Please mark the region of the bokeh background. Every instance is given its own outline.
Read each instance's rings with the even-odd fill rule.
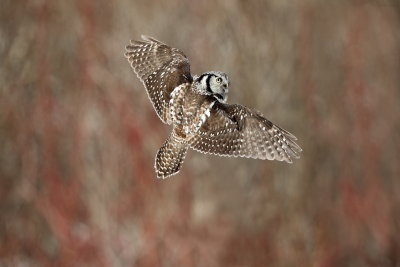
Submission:
[[[319,0],[221,1],[43,0],[19,1],[1,0],[0,11],[0,266],[268,266],[400,266],[400,2],[396,0],[341,0],[329,1]],[[143,87],[133,73],[123,55],[125,45],[132,39],[138,39],[143,32],[184,51],[190,60],[193,74],[211,70],[222,70],[230,76],[231,84],[229,101],[257,108],[271,120],[296,135],[303,149],[302,158],[293,164],[237,158],[222,158],[190,152],[180,174],[165,180],[156,180],[153,168],[154,156],[171,129],[161,123],[153,110]]]

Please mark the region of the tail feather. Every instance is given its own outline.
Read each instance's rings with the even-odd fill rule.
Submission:
[[[157,178],[166,178],[179,172],[182,166],[188,148],[186,143],[183,139],[178,137],[173,131],[161,148],[158,150],[155,161],[155,167]]]

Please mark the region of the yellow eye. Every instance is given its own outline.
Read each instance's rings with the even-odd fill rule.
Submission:
[[[217,83],[222,83],[222,78],[218,77],[216,80]]]

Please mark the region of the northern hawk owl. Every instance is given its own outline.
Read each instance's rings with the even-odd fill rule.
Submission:
[[[223,156],[246,157],[251,158],[284,161],[291,163],[293,158],[299,158],[301,148],[295,143],[296,137],[287,131],[269,121],[260,112],[241,105],[226,103],[229,84],[228,76],[224,73],[219,71],[211,71],[198,75],[191,76],[189,61],[182,51],[171,47],[151,37],[141,35],[143,40],[139,41],[132,40],[126,47],[126,56],[136,74],[144,85],[157,114],[164,123],[172,126],[172,132],[157,153],[155,160],[155,169],[158,178],[164,178],[178,173],[182,166],[188,147],[200,152]]]

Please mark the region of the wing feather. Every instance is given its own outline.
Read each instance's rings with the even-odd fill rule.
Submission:
[[[170,94],[175,88],[183,83],[191,83],[193,79],[190,73],[190,65],[188,60],[184,53],[178,49],[169,47],[169,46],[149,36],[142,35],[143,41],[139,41],[131,40],[130,44],[126,46],[126,51],[125,55],[130,63],[134,71],[140,80],[144,85],[151,101],[158,115],[163,122],[167,124],[167,117],[168,104],[171,97]]]
[[[211,109],[211,114],[204,123],[196,134],[190,139],[189,144],[193,149],[204,153],[208,153],[223,156],[233,156],[283,161],[291,163],[293,158],[298,158],[302,149],[295,143],[296,137],[287,131],[277,126],[267,119],[258,111],[239,105],[230,105],[217,102]]]

